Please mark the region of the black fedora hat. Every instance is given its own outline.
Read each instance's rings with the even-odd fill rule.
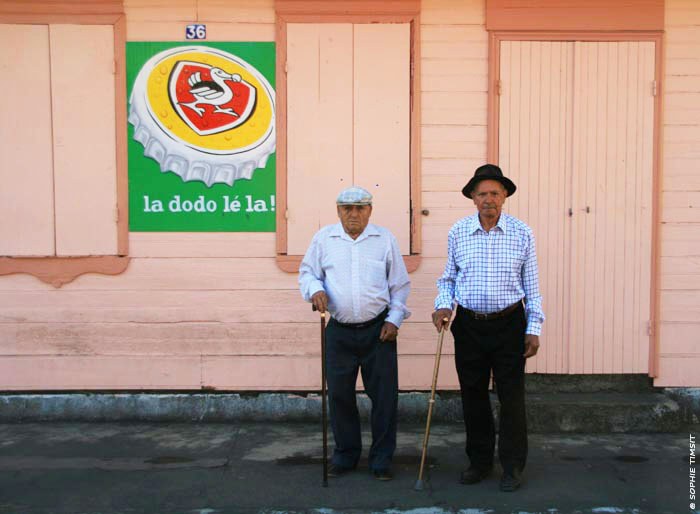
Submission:
[[[462,190],[462,194],[468,198],[472,198],[472,191],[481,180],[495,180],[501,182],[504,186],[507,192],[507,196],[511,196],[516,190],[516,185],[511,180],[504,176],[502,170],[497,165],[491,164],[486,164],[476,168],[474,175]]]

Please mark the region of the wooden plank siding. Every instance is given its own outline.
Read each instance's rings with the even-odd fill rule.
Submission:
[[[666,47],[663,132],[663,173],[661,178],[659,309],[658,344],[658,375],[654,383],[658,386],[700,386],[700,337],[700,214],[700,153],[697,148],[700,137],[700,3],[693,0],[666,0],[665,13]]]
[[[447,0],[422,1],[421,14],[422,156],[422,207],[429,215],[423,216],[422,245],[422,262],[420,268],[411,275],[413,291],[409,303],[414,315],[409,321],[424,324],[433,308],[433,298],[436,292],[435,281],[443,270],[447,249],[447,235],[451,226],[460,218],[474,213],[473,203],[461,195],[461,189],[471,176],[474,169],[486,161],[487,107],[488,35],[484,28],[485,2],[474,0],[458,2]],[[454,369],[452,347],[444,348],[440,376]],[[419,302],[416,295],[425,290],[425,301]]]

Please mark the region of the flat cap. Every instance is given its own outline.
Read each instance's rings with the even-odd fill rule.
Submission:
[[[337,205],[372,205],[372,196],[366,189],[356,186],[352,186],[340,192],[336,200]]]

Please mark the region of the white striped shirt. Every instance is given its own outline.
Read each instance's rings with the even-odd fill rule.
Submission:
[[[328,308],[333,318],[342,323],[361,323],[376,317],[388,306],[389,312],[386,320],[399,327],[404,319],[410,316],[406,303],[410,290],[410,282],[396,239],[387,229],[371,224],[354,241],[344,230],[340,222],[323,228],[315,234],[300,266],[299,284],[303,299],[308,302],[317,291],[325,291],[329,300]]]
[[[448,236],[448,254],[444,274],[437,280],[438,295],[435,301],[435,309],[452,308],[455,300],[463,307],[481,313],[491,313],[500,311],[524,298],[527,321],[526,333],[539,336],[544,318],[538,280],[538,269],[533,232],[526,224],[512,216],[502,213],[496,226],[487,233],[482,227],[477,213],[459,220],[451,229]]]

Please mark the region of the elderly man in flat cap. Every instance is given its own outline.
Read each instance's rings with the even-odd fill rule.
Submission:
[[[462,484],[475,484],[487,478],[492,471],[495,443],[495,430],[488,389],[492,371],[500,404],[498,454],[503,473],[500,482],[500,491],[511,492],[519,488],[527,454],[527,437],[524,386],[525,360],[538,352],[539,336],[544,317],[538,282],[538,267],[532,230],[520,220],[501,211],[506,199],[515,192],[517,186],[495,165],[487,164],[477,169],[474,176],[462,190],[463,195],[473,200],[478,212],[460,220],[449,231],[447,261],[443,275],[437,282],[438,290],[432,321],[439,331],[449,320],[455,303],[457,312],[451,328],[455,341],[455,360],[461,391],[466,438],[466,452],[470,461],[470,467],[460,475]]]
[[[331,425],[336,443],[328,473],[330,477],[337,477],[354,469],[359,461],[362,448],[360,423],[356,401],[356,380],[360,369],[365,390],[372,402],[371,420],[372,442],[368,458],[370,470],[379,481],[393,478],[391,464],[396,445],[398,389],[397,352],[397,334],[403,320],[410,316],[406,303],[410,288],[409,278],[395,237],[386,229],[369,223],[372,210],[372,195],[361,187],[351,187],[341,192],[337,198],[337,211],[340,222],[324,227],[315,234],[301,264],[299,282],[304,301],[310,301],[321,312],[329,311],[332,317],[326,329],[326,361]]]

